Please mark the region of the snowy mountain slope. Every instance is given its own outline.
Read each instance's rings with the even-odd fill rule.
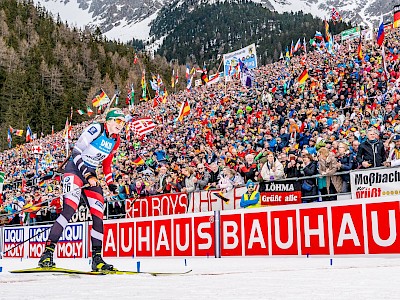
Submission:
[[[165,5],[176,1],[170,0],[34,0],[34,2],[41,5],[51,12],[56,17],[58,13],[61,19],[76,27],[82,28],[86,26],[93,28],[99,27],[104,34],[110,39],[118,39],[122,41],[127,41],[133,38],[147,40],[150,34],[150,24],[157,16],[158,11]],[[265,7],[278,12],[303,11],[322,18],[330,18],[330,12],[333,6],[339,10],[345,21],[350,21],[356,24],[361,24],[369,27],[376,26],[382,13],[387,21],[392,19],[392,1],[382,0],[252,0],[255,2],[262,3]],[[217,0],[179,0],[182,1],[189,1],[193,4],[203,2],[213,3]]]

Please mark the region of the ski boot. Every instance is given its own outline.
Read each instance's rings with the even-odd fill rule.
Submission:
[[[39,267],[43,267],[48,268],[55,267],[56,264],[53,261],[53,255],[55,248],[56,244],[49,240],[45,242],[45,249],[41,256],[39,261],[38,264]]]
[[[92,271],[99,272],[106,271],[104,272],[111,271],[116,271],[112,265],[105,262],[104,261],[101,255],[101,247],[93,247],[92,254]]]

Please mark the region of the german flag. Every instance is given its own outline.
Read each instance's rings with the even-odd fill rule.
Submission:
[[[357,53],[358,59],[362,61],[364,59],[362,49],[362,41],[360,36],[358,47],[357,49]]]
[[[179,115],[176,119],[182,122],[184,117],[190,114],[190,106],[188,100],[184,100],[179,111]]]
[[[144,164],[145,163],[143,159],[142,159],[140,156],[136,158],[133,162],[133,164],[139,166]]]
[[[300,76],[299,75],[298,82],[301,84],[305,83],[306,81],[309,77],[307,69],[304,69]]]
[[[400,5],[396,5],[393,7],[394,15],[393,28],[397,28],[400,27]]]
[[[110,100],[106,93],[101,89],[93,96],[92,103],[93,107],[98,107],[104,104],[106,104],[110,102]]]

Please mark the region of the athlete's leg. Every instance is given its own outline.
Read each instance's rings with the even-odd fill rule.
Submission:
[[[90,212],[92,216],[92,222],[93,224],[91,232],[92,256],[92,271],[109,270],[113,270],[113,266],[103,261],[101,253],[102,252],[103,234],[103,226],[104,204],[104,199],[102,189],[99,185],[94,187],[90,187],[84,190],[84,193],[87,199],[90,208]]]
[[[81,193],[81,187],[83,186],[83,182],[78,175],[71,173],[65,173],[63,183],[63,194],[64,192],[63,200],[63,209],[61,213],[55,222],[50,232],[48,239],[53,243],[57,243],[63,231],[67,225],[69,221],[77,209],[79,204]]]
[[[104,199],[102,189],[100,186],[95,186],[87,188],[83,191],[87,199],[90,210],[91,215],[93,224],[91,232],[91,242],[92,246],[99,247],[101,248],[103,239],[103,226],[104,204]]]
[[[55,250],[56,243],[57,243],[64,229],[73,215],[77,208],[79,204],[81,192],[81,187],[83,186],[83,182],[79,175],[78,171],[75,166],[72,161],[67,164],[66,171],[63,181],[63,210],[51,228],[48,240],[46,241],[46,245],[45,249],[40,258],[38,265],[41,267],[53,267],[56,265],[53,261],[53,254]]]

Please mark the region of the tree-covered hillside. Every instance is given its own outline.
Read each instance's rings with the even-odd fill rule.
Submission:
[[[296,44],[297,39],[305,37],[307,41],[314,36],[316,30],[323,32],[324,28],[323,20],[316,18],[309,14],[297,13],[289,13],[279,14],[266,9],[260,4],[245,0],[217,2],[212,4],[191,0],[183,1],[177,1],[164,8],[157,19],[152,23],[151,34],[155,34],[155,39],[167,35],[158,53],[169,60],[176,59],[181,63],[192,62],[202,64],[203,61],[214,61],[214,66],[220,55],[243,47],[252,43],[257,44],[257,53],[259,57],[259,62],[263,64],[278,59],[281,51],[285,51],[286,46],[290,46],[291,40]],[[340,23],[335,25],[330,24],[331,32],[335,34],[349,27],[348,24]]]

